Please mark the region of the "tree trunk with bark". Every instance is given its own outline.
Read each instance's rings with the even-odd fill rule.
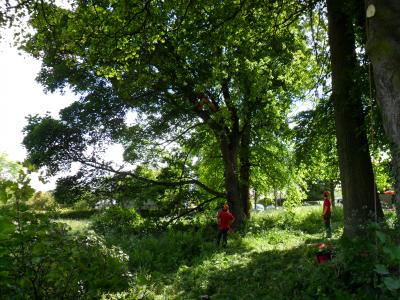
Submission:
[[[250,187],[250,167],[251,169],[250,162],[250,130],[249,126],[244,126],[241,136],[240,145],[239,159],[240,167],[240,176],[239,180],[240,184],[240,193],[244,211],[243,211],[247,218],[250,217],[250,193],[249,195]]]
[[[374,207],[381,207],[375,204],[374,178],[366,134],[364,127],[364,118],[361,100],[361,95],[355,72],[357,65],[355,46],[355,39],[352,22],[346,11],[346,0],[327,0],[329,26],[328,31],[331,56],[332,80],[332,99],[334,106],[340,173],[342,187],[344,214],[344,235],[351,237],[359,234],[370,221],[374,220],[375,213],[383,217],[383,211]]]
[[[367,53],[372,61],[377,100],[381,111],[384,128],[387,136],[391,143],[393,173],[395,178],[395,186],[396,194],[395,199],[397,216],[400,217],[400,0],[366,0],[368,22],[367,31]]]
[[[227,194],[227,198],[230,208],[232,212],[235,217],[234,227],[238,227],[245,221],[246,217],[245,208],[242,200],[240,188],[239,173],[238,146],[236,142],[231,139],[222,139],[220,143],[224,167],[224,173],[225,187]]]

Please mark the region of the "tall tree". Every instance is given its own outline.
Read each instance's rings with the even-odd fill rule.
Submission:
[[[367,51],[372,63],[373,67],[374,80],[376,89],[376,95],[380,108],[385,131],[391,144],[393,169],[396,182],[396,204],[398,218],[400,218],[400,115],[400,34],[399,30],[400,26],[400,2],[395,0],[384,0],[380,1],[366,0],[366,12],[368,19],[367,34],[368,38],[367,43]]]
[[[349,10],[349,1],[343,0],[327,0],[329,41],[331,54],[332,82],[332,100],[334,105],[339,161],[343,196],[345,229],[344,234],[348,236],[355,236],[369,221],[374,220],[375,213],[381,218],[383,214],[379,202],[375,203],[376,197],[374,185],[374,179],[365,128],[364,112],[362,107],[360,86],[356,75],[357,65],[354,29]]]
[[[47,166],[55,172],[75,161],[94,167],[96,155],[84,158],[88,149],[103,143],[105,138],[123,143],[128,150],[124,157],[132,163],[144,162],[145,153],[153,153],[147,157],[154,159],[156,150],[160,154],[160,144],[173,141],[172,146],[186,158],[198,159],[201,152],[193,152],[204,143],[217,151],[215,158],[222,167],[224,183],[221,190],[208,188],[197,180],[182,182],[199,184],[205,190],[218,196],[225,194],[240,225],[249,214],[249,190],[253,154],[259,144],[257,135],[260,130],[278,145],[283,140],[278,138],[286,126],[286,116],[292,98],[300,96],[307,86],[305,49],[297,18],[304,8],[303,2],[293,1],[283,8],[280,1],[189,1],[94,1],[71,1],[71,7],[61,8],[51,4],[40,5],[30,21],[36,32],[27,38],[25,50],[44,61],[38,79],[51,91],[69,86],[83,95],[81,101],[64,110],[60,121],[49,118],[31,119],[25,141],[30,160],[38,166]],[[128,128],[123,121],[129,112],[136,114],[136,123]],[[185,179],[198,175],[187,170],[179,177]]]
[[[311,184],[316,183],[323,183],[322,185],[325,189],[330,191],[334,206],[335,188],[339,181],[339,177],[338,158],[336,144],[335,126],[333,118],[333,109],[331,101],[326,98],[321,99],[314,109],[301,112],[296,116],[295,120],[297,124],[295,128],[295,139],[296,159],[299,165],[303,167],[306,177]],[[322,192],[320,189],[318,196],[321,197]]]

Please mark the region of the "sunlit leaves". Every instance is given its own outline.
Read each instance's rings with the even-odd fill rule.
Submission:
[[[220,189],[224,189],[224,168],[228,163],[250,165],[262,177],[278,173],[282,175],[270,181],[278,181],[283,178],[282,166],[287,165],[287,117],[293,100],[304,96],[305,91],[310,88],[312,74],[307,74],[309,52],[304,41],[302,26],[295,17],[304,10],[302,2],[294,1],[283,9],[280,1],[212,1],[192,2],[127,0],[123,1],[75,1],[69,9],[46,3],[30,19],[36,33],[27,37],[24,49],[44,61],[38,80],[50,91],[69,87],[82,95],[81,100],[62,110],[59,121],[48,117],[32,119],[27,127],[25,142],[31,162],[39,167],[46,166],[51,174],[68,169],[72,161],[79,159],[83,163],[93,163],[106,142],[120,142],[125,148],[124,159],[136,167],[141,164],[145,169],[156,170],[162,179],[198,178]],[[222,141],[229,141],[233,157],[241,152],[242,157],[235,157],[232,162],[223,161],[221,151]],[[125,119],[129,112],[136,114],[135,124],[126,124]],[[100,150],[88,157],[87,152],[95,148]]]
[[[5,203],[9,201],[25,201],[29,199],[34,192],[33,188],[29,186],[30,180],[21,164],[9,160],[6,155],[2,154],[0,157],[0,203]]]

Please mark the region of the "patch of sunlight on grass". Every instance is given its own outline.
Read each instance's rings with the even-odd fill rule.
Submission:
[[[88,229],[90,222],[88,219],[84,220],[65,219],[57,219],[56,222],[60,223],[64,223],[71,227],[71,232],[74,233],[82,232]]]
[[[285,210],[281,208],[277,209],[270,209],[251,214],[251,219],[255,220],[262,219],[266,217],[277,216],[284,214]]]
[[[305,240],[318,238],[320,234],[316,234],[312,235],[297,231],[284,230],[280,229],[273,228],[264,234],[254,235],[248,235],[243,238],[241,242],[244,247],[250,251],[259,253],[273,250],[284,251],[292,249],[297,247],[303,245]]]
[[[234,249],[227,248],[227,250],[215,253],[207,259],[202,261],[198,264],[190,267],[185,265],[181,266],[177,271],[175,280],[179,280],[182,278],[186,278],[187,283],[198,288],[202,290],[206,290],[209,285],[213,283],[213,278],[212,274],[231,274],[230,270],[235,269],[241,269],[246,267],[251,261],[251,257],[249,253],[245,254],[241,253],[233,253],[229,252]]]

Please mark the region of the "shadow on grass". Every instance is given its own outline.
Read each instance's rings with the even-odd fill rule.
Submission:
[[[296,221],[291,224],[290,228],[294,230],[299,230],[305,233],[314,234],[324,231],[324,224],[323,219],[319,210],[308,213],[305,217],[300,218],[296,218]],[[332,229],[334,230],[338,228],[343,227],[343,214],[342,210],[337,209],[332,215],[331,222]]]
[[[283,250],[273,250],[255,253],[248,253],[238,256],[234,255],[235,251],[231,249],[224,254],[228,259],[230,265],[220,265],[218,259],[214,260],[215,266],[209,263],[205,266],[201,263],[190,269],[186,269],[178,274],[179,280],[178,289],[183,290],[184,297],[171,297],[171,299],[199,299],[203,294],[213,300],[222,299],[269,299],[273,300],[288,299],[352,299],[352,293],[346,289],[346,283],[336,280],[336,270],[333,263],[329,263],[321,265],[317,264],[314,257],[316,249],[307,245],[302,245],[295,248]]]
[[[158,274],[162,276],[170,276],[175,273],[181,268],[191,267],[208,260],[214,255],[228,251],[232,253],[241,253],[246,251],[246,247],[242,244],[239,236],[229,238],[228,245],[234,245],[234,247],[223,248],[222,246],[217,246],[216,242],[217,230],[210,228],[208,232],[200,231],[169,231],[141,236],[106,236],[107,244],[119,245],[130,258],[129,262],[132,272],[136,272],[139,270],[146,273]]]
[[[263,217],[250,222],[243,230],[230,236],[228,248],[217,247],[215,240],[217,232],[216,225],[211,222],[202,226],[187,226],[183,228],[145,235],[106,235],[107,243],[121,247],[129,256],[129,266],[131,271],[140,275],[147,274],[151,275],[145,285],[151,286],[156,295],[167,294],[169,299],[198,299],[203,295],[208,295],[213,299],[312,299],[323,298],[326,293],[334,293],[328,288],[319,288],[318,281],[323,283],[327,280],[320,272],[314,273],[320,268],[314,261],[315,248],[309,245],[323,241],[323,223],[319,211],[312,211],[290,220],[283,219],[282,214]],[[253,234],[258,243],[268,245],[268,251],[253,248],[245,242],[246,234]],[[283,233],[289,237],[304,235],[304,239],[299,242],[297,237],[297,245],[289,249],[277,249],[286,247],[287,240],[279,235]],[[340,223],[334,223],[333,230],[340,228]],[[268,243],[276,241],[272,246]],[[336,293],[341,293],[340,288]],[[275,231],[269,235],[269,231]]]
[[[323,225],[321,217],[316,213],[309,213],[299,218],[289,224],[285,224],[280,221],[281,215],[269,215],[248,224],[241,231],[230,236],[229,247],[225,249],[216,245],[216,238],[217,232],[215,223],[210,222],[201,226],[186,226],[178,229],[176,228],[167,231],[144,235],[117,235],[113,234],[105,236],[108,245],[116,245],[122,248],[124,252],[128,254],[130,258],[129,262],[131,271],[136,272],[138,271],[153,274],[170,277],[181,269],[187,268],[191,269],[202,264],[206,261],[211,261],[222,253],[232,256],[239,256],[252,250],[243,242],[242,238],[251,233],[260,234],[261,243],[268,244],[286,244],[285,237],[281,237],[279,233],[283,226],[287,232],[291,232],[291,235],[298,235],[306,233],[304,243],[311,244],[323,241]],[[269,234],[270,229],[275,232]]]

